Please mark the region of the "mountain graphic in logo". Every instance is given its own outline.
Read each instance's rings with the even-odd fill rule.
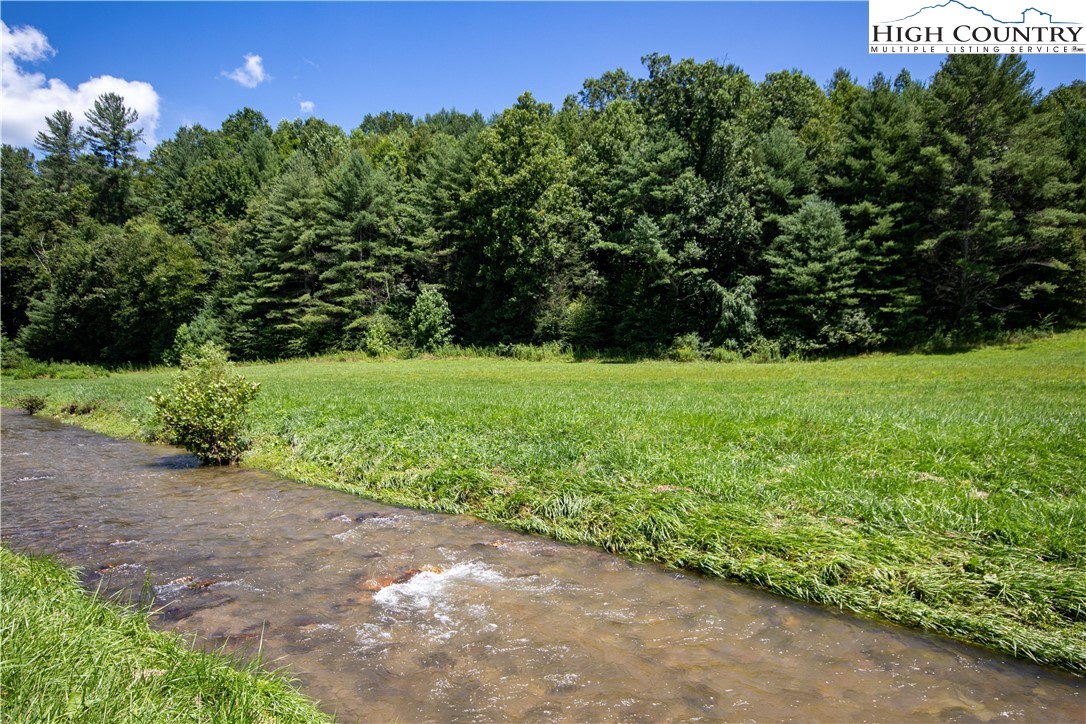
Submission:
[[[981,16],[989,21],[1005,25],[1074,25],[1078,23],[1063,22],[1055,20],[1052,14],[1034,7],[1029,7],[1022,10],[1019,19],[1000,19],[980,8],[964,3],[959,0],[948,0],[940,4],[925,6],[912,14],[896,20],[888,21],[888,23],[899,23],[913,19],[925,13],[932,20],[946,21],[948,13],[964,21],[977,21]]]

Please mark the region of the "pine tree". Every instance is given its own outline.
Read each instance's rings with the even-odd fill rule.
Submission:
[[[53,115],[46,118],[47,130],[37,133],[35,146],[46,155],[38,164],[41,177],[53,190],[63,193],[70,191],[75,183],[77,157],[85,144],[85,140],[80,136],[71,113],[65,110],[58,110]]]
[[[251,210],[250,223],[242,233],[249,245],[247,280],[230,304],[231,324],[242,356],[275,359],[312,353],[324,348],[335,334],[332,322],[316,298],[320,285],[322,252],[318,231],[321,196],[321,184],[309,160],[298,153],[288,163],[285,171],[270,188],[266,197],[257,200]]]
[[[354,345],[366,319],[389,301],[415,256],[410,239],[404,234],[393,184],[384,173],[376,169],[359,152],[354,151],[326,178],[319,217],[322,260],[321,287],[315,296],[323,312],[341,331],[342,343]]]
[[[924,119],[925,89],[905,82],[896,87],[880,74],[861,93],[849,92],[848,111],[841,116],[840,150],[826,181],[826,195],[839,206],[848,236],[854,239],[860,257],[855,292],[861,308],[877,333],[894,345],[903,346],[925,335],[926,326],[921,311],[920,279],[917,273],[918,225],[928,221],[926,209],[936,188],[928,183],[926,155],[921,153]]]
[[[1031,88],[1032,76],[1019,56],[961,55],[949,57],[931,83],[930,96],[932,101],[928,125],[931,140],[925,152],[927,165],[935,170],[938,196],[927,209],[929,220],[921,247],[925,262],[924,273],[926,305],[935,324],[965,335],[975,334],[988,325],[986,319],[999,311],[996,298],[1000,284],[999,262],[1001,240],[1009,233],[1008,223],[1013,217],[995,191],[997,169],[1002,163],[1017,125],[1026,120],[1035,97]]]
[[[830,202],[809,198],[793,213],[781,219],[781,234],[765,256],[769,270],[767,296],[775,330],[794,350],[817,351],[855,342],[849,335],[866,332],[864,321],[858,314],[854,285],[858,268],[856,249],[848,242],[838,209]]]
[[[126,108],[123,97],[111,92],[101,95],[94,103],[93,108],[84,113],[89,126],[84,127],[82,133],[92,153],[99,158],[105,167],[111,169],[120,169],[132,164],[136,158],[136,145],[142,138],[143,131],[134,127],[140,117],[135,109]]]
[[[91,152],[98,162],[98,195],[95,211],[100,220],[122,225],[128,216],[127,207],[132,178],[133,168],[137,162],[136,147],[142,136],[142,129],[134,128],[139,116],[136,110],[127,108],[122,97],[114,93],[105,93],[96,100],[92,109],[84,113],[88,124],[80,130]]]

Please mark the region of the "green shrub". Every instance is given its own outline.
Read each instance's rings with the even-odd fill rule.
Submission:
[[[394,347],[391,334],[385,322],[380,318],[374,318],[367,328],[361,348],[369,355],[375,357],[381,357],[389,355],[394,351]]]
[[[743,361],[743,357],[742,353],[735,349],[725,346],[719,346],[712,349],[709,355],[710,360],[716,362],[729,363]]]
[[[103,368],[85,364],[66,362],[46,362],[33,359],[26,354],[18,344],[2,337],[2,354],[0,354],[0,368],[4,374],[15,379],[92,379],[100,377],[107,377],[109,373]]]
[[[443,346],[451,341],[452,315],[447,302],[438,290],[432,287],[423,290],[416,299],[409,316],[409,323],[413,344],[419,350],[432,351]]]
[[[61,412],[71,415],[86,415],[91,413],[97,409],[100,404],[100,400],[93,400],[84,402],[74,401],[62,407]]]
[[[676,336],[666,353],[668,359],[681,362],[690,362],[705,359],[709,351],[708,345],[703,342],[698,334],[693,332],[682,335]]]
[[[494,356],[511,358],[524,361],[571,361],[573,357],[572,350],[560,342],[546,342],[539,344],[498,344],[493,351]]]
[[[10,339],[0,331],[0,369],[7,371],[19,368],[30,361],[26,353],[18,343]]]
[[[33,415],[42,410],[46,407],[46,398],[36,395],[25,395],[14,400],[15,403],[29,414]]]
[[[179,364],[182,358],[187,354],[192,354],[198,346],[194,343],[187,323],[183,323],[176,329],[173,345],[162,354],[162,363],[172,366]]]
[[[210,307],[205,306],[194,318],[187,323],[181,324],[176,331],[172,346],[163,352],[161,361],[165,364],[172,366],[178,365],[185,354],[192,354],[202,345],[208,342],[213,342],[221,346],[225,346],[225,335],[217,318]]]
[[[740,279],[737,285],[732,289],[720,288],[720,317],[713,334],[714,338],[722,341],[725,348],[732,349],[748,343],[756,337],[758,330],[758,304],[756,300],[756,277],[747,276]]]
[[[770,341],[763,337],[758,337],[747,346],[744,351],[746,357],[753,362],[760,363],[781,362],[784,358],[782,352],[780,343],[775,341]]]
[[[155,407],[156,425],[164,439],[187,449],[206,464],[226,464],[237,461],[249,445],[243,435],[248,405],[257,393],[259,385],[246,380],[235,370],[224,349],[209,341],[182,359],[182,369],[171,392],[158,391],[149,398]]]

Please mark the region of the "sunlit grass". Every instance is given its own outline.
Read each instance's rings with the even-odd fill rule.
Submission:
[[[626,555],[745,581],[778,593],[904,623],[1086,673],[1086,334],[1079,331],[1012,348],[990,348],[952,355],[879,356],[852,360],[768,365],[646,362],[619,364],[474,359],[296,362],[241,368],[263,387],[254,409],[255,447],[247,462],[309,482],[334,486],[388,502],[480,516],[520,530],[599,545]],[[5,383],[4,399],[27,393],[48,394],[52,412],[76,400],[101,401],[81,422],[112,433],[136,435],[148,411],[146,396],[169,381],[167,373],[131,373],[96,380]]]
[[[139,722],[321,722],[330,720],[284,680],[251,664],[245,665],[222,656],[197,652],[177,636],[150,630],[145,613],[113,606],[81,590],[76,574],[47,559],[22,556],[0,547],[3,595],[0,599],[0,687],[4,721],[39,722],[64,721]]]

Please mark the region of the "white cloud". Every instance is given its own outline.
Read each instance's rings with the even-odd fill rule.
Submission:
[[[303,113],[313,113],[316,104],[312,101],[300,101],[300,111]]]
[[[81,123],[84,119],[84,114],[101,94],[112,92],[124,97],[126,106],[136,110],[140,116],[136,127],[143,129],[145,142],[153,146],[159,117],[159,96],[149,82],[131,81],[107,75],[93,77],[81,83],[74,89],[61,80],[47,77],[42,73],[28,71],[20,64],[44,61],[56,54],[43,32],[30,26],[10,28],[0,19],[0,46],[2,50],[2,78],[0,82],[0,99],[3,109],[0,125],[0,136],[3,142],[16,146],[33,147],[37,132],[46,129],[45,118],[58,110],[67,110]]]
[[[235,81],[241,85],[248,88],[254,88],[261,83],[270,79],[263,66],[262,56],[250,53],[245,55],[245,64],[229,72],[224,71],[223,75]]]
[[[38,29],[28,26],[18,27],[11,29],[1,21],[5,61],[10,56],[15,59],[37,61],[53,56],[56,52],[49,44],[47,38]]]

